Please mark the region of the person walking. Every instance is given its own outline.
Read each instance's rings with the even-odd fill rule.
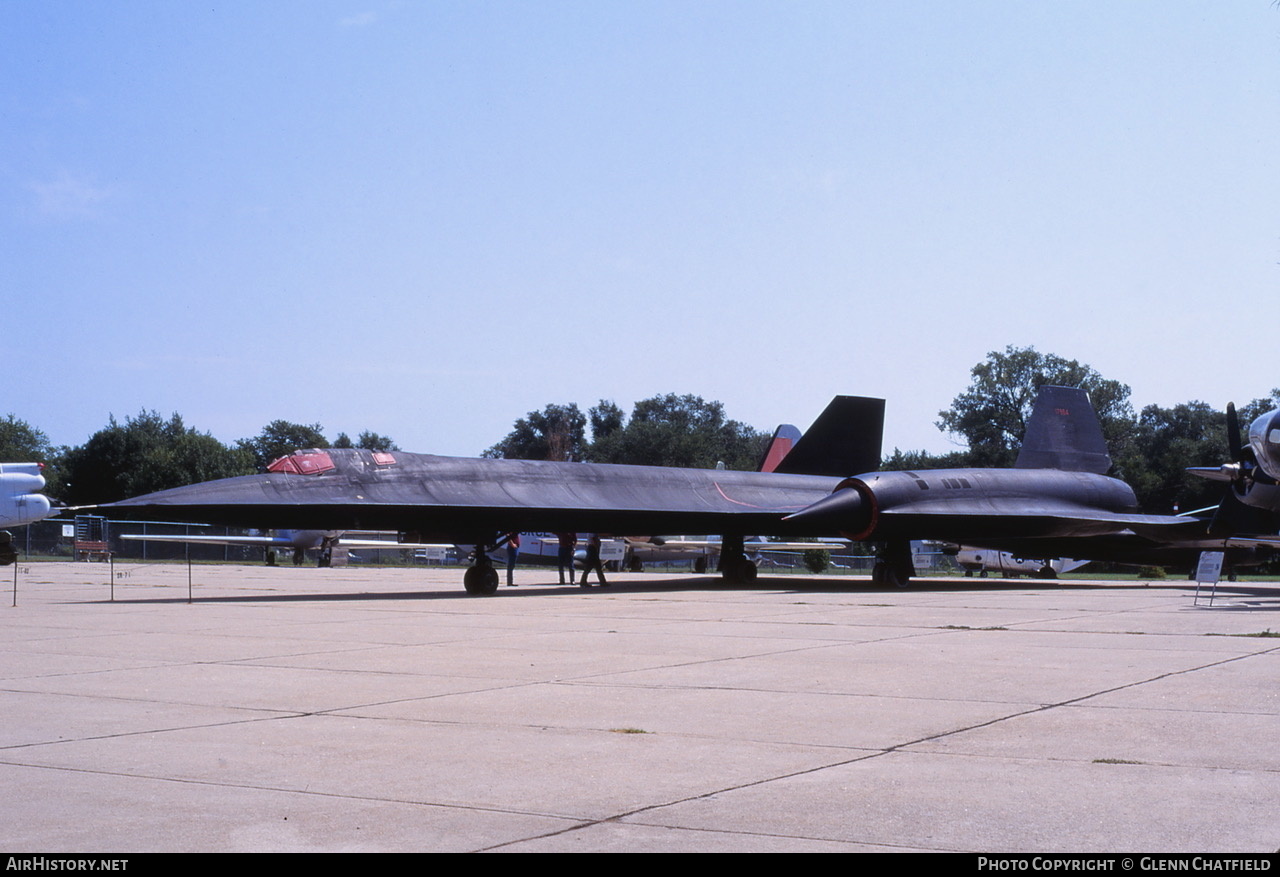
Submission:
[[[556,533],[558,541],[558,563],[559,583],[562,585],[566,583],[566,569],[568,576],[568,583],[572,585],[575,575],[573,566],[577,537],[575,533]]]
[[[604,574],[600,555],[601,549],[601,541],[599,533],[592,533],[589,538],[587,544],[583,576],[579,586],[584,588],[591,587],[588,583],[589,573],[594,569],[597,574],[600,587],[608,587]]]
[[[519,533],[514,531],[506,534],[500,539],[499,544],[506,541],[507,561],[507,585],[512,587],[516,586],[514,582],[514,572],[520,544],[520,538]]]

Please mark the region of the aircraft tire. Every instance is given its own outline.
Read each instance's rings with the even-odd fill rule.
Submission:
[[[1050,566],[1046,566],[1040,569],[1037,575],[1041,580],[1056,580],[1058,576],[1057,572]]]
[[[499,584],[499,577],[497,571],[491,567],[480,567],[474,566],[469,568],[464,575],[464,587],[469,594],[476,595],[492,595],[497,592]]]
[[[722,581],[727,585],[750,584],[757,580],[758,568],[749,560],[744,558],[737,562],[724,565],[722,569]]]
[[[890,563],[884,562],[877,562],[873,568],[872,579],[875,584],[886,587],[906,588],[910,580],[909,576],[904,575]]]

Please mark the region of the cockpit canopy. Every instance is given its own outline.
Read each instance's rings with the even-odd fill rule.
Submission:
[[[394,453],[359,449],[304,449],[276,459],[267,466],[267,471],[273,473],[309,475],[319,475],[339,470],[346,472],[381,472],[397,465],[397,459]]]
[[[336,466],[327,452],[317,449],[297,450],[289,455],[278,458],[270,463],[267,467],[267,472],[309,475],[315,475],[334,470]]]

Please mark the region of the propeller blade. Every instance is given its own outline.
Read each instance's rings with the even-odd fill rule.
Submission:
[[[1230,458],[1233,462],[1241,462],[1243,453],[1240,426],[1234,403],[1228,403],[1227,410],[1227,423]]]

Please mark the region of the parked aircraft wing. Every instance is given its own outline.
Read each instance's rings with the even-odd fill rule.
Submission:
[[[743,547],[751,552],[782,551],[792,552],[815,549],[842,550],[848,547],[848,542],[840,541],[785,542],[754,539],[743,540]],[[658,547],[669,550],[689,549],[708,550],[718,550],[725,544],[720,539],[695,539],[680,537],[652,537],[644,540],[639,540],[637,544]]]
[[[1280,535],[1258,535],[1256,536],[1240,536],[1228,537],[1225,541],[1226,547],[1252,548],[1261,547],[1280,549]]]
[[[320,531],[287,531],[275,536],[231,535],[129,534],[120,534],[121,540],[201,545],[225,545],[229,546],[297,548],[310,549],[319,548],[326,537],[331,538],[334,545],[350,548],[415,550],[453,547],[453,543],[398,542],[393,540],[352,538],[340,533],[330,535]]]
[[[256,546],[270,546],[291,547],[291,543],[283,539],[269,536],[213,536],[162,534],[119,534],[121,540],[201,545]]]

